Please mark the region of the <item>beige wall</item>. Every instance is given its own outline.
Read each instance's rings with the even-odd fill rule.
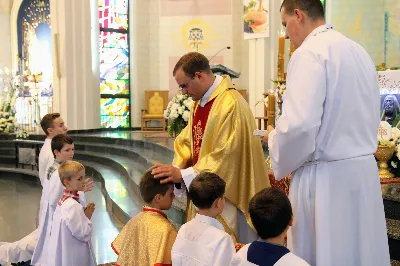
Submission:
[[[226,66],[241,73],[241,78],[233,80],[235,87],[249,89],[249,41],[243,39],[242,26],[242,15],[243,9],[242,0],[226,0],[216,1],[206,0],[201,2],[192,0],[183,1],[149,0],[147,1],[135,1],[131,7],[131,46],[132,74],[131,90],[132,114],[132,126],[136,127],[140,125],[141,110],[144,105],[144,90],[170,90],[170,99],[175,93],[178,87],[172,76],[172,68],[181,55],[191,51],[187,46],[187,41],[184,36],[185,27],[194,20],[198,20],[201,26],[206,27],[205,44],[199,51],[208,57],[210,57],[225,46],[231,46],[231,50],[225,50],[212,60],[212,63],[222,63]],[[269,80],[275,75],[277,40],[276,36],[264,39],[265,45],[256,47],[263,50],[259,54],[263,56],[265,64],[261,67],[265,81],[264,88],[258,89],[257,94],[253,97],[258,100],[262,98],[262,93],[271,88],[272,84]],[[279,7],[270,0],[271,35],[275,34],[280,28]],[[213,9],[205,8],[206,4],[211,1]]]
[[[335,29],[357,42],[365,48],[372,58],[376,65],[384,62],[384,32],[385,22],[384,15],[386,11],[390,15],[388,26],[389,31],[388,35],[387,54],[387,66],[391,67],[396,66],[400,66],[400,7],[400,1],[396,0],[354,0],[350,1],[346,0],[330,0],[329,9],[331,21]]]
[[[10,18],[10,14],[13,0],[0,0],[0,37],[1,35],[0,42],[0,68],[4,70],[4,67],[12,68],[11,61],[12,57],[11,48],[11,37]]]

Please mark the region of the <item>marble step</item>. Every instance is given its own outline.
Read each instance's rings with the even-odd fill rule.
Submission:
[[[131,157],[132,156],[131,152],[139,154],[144,157],[150,159],[148,160],[153,160],[157,161],[161,163],[171,163],[174,154],[170,154],[159,151],[152,150],[149,148],[138,147],[132,146],[128,146],[113,144],[96,143],[90,142],[85,142],[75,141],[76,150],[80,150],[82,149],[97,152],[101,152],[103,153],[119,155]]]
[[[119,172],[111,168],[96,162],[83,160],[79,160],[86,168],[86,177],[92,177],[96,180],[101,180],[102,187],[101,190],[105,198],[105,203],[107,210],[120,220],[125,225],[129,219],[140,212],[143,205],[141,198],[133,195],[129,193],[127,187],[122,183]]]
[[[15,156],[16,154],[16,152],[15,147],[0,147],[0,156],[3,155],[11,155]]]
[[[0,164],[15,164],[16,162],[16,156],[14,155],[0,155]]]
[[[122,190],[121,194],[128,194],[135,199],[140,199],[139,183],[142,175],[148,169],[148,165],[142,165],[136,160],[141,157],[137,155],[135,159],[114,155],[111,156],[93,152],[83,151],[76,150],[74,159],[78,161],[87,161],[96,163],[101,168],[113,169],[115,171],[111,178],[104,176],[107,191],[113,191],[117,188],[113,186],[118,185]],[[182,197],[178,198],[175,198],[172,208],[166,212],[171,221],[179,228],[181,224],[183,224],[185,217],[186,197]],[[126,208],[126,204],[122,203],[116,202],[128,216],[124,217],[126,218],[131,217],[129,208]],[[149,163],[151,165],[158,162],[154,161]]]
[[[15,142],[14,144],[13,140],[9,140],[3,139],[3,136],[1,136],[0,139],[0,148],[7,148],[5,147],[11,148],[15,148]]]
[[[3,175],[9,178],[14,176],[18,176],[18,177],[22,175],[32,181],[40,183],[40,181],[38,177],[38,171],[30,169],[15,168],[15,165],[8,165],[0,164],[0,176],[4,176]]]
[[[0,139],[3,140],[12,140],[16,138],[16,135],[14,134],[10,134],[0,133]]]

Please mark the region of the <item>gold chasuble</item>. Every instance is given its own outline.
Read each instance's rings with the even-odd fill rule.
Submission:
[[[255,120],[247,102],[234,88],[229,77],[224,75],[221,83],[212,93],[205,107],[200,107],[200,101],[196,101],[193,106],[187,127],[177,136],[174,145],[175,154],[173,164],[183,169],[193,167],[196,172],[212,172],[224,179],[226,183],[225,197],[240,211],[245,214],[247,223],[253,229],[248,210],[248,204],[254,194],[269,186],[268,174],[260,139],[252,133],[256,129]],[[195,216],[195,209],[192,203],[189,203],[187,211],[187,222]],[[226,230],[234,239],[238,239],[223,217],[219,217]],[[202,108],[202,114],[197,112],[198,108]],[[209,115],[204,117],[204,112]]]
[[[156,209],[144,207],[142,212],[131,219],[123,228],[117,237],[111,245],[114,252],[118,255],[117,266],[172,266],[171,255],[171,251],[177,235],[176,229],[168,219],[165,213]]]

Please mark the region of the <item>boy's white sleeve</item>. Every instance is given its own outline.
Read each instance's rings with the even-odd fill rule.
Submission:
[[[49,204],[52,209],[52,212],[53,214],[55,210],[59,201],[63,194],[64,189],[65,189],[61,182],[60,177],[59,179],[59,174],[58,170],[57,170],[52,173],[52,174],[49,181]]]
[[[219,244],[214,250],[217,251],[214,262],[213,266],[223,266],[230,265],[231,262],[236,252],[232,238],[228,235],[226,235]]]
[[[184,169],[180,169],[182,177],[184,184],[189,191],[189,189],[191,183],[198,174],[194,169],[193,167],[191,167]],[[179,196],[178,197],[183,195],[185,191],[185,190],[182,186],[179,190],[175,185],[174,192],[175,196]],[[174,165],[174,167],[178,168],[180,167],[178,167]]]
[[[85,215],[82,207],[80,204],[74,203],[76,204],[71,204],[71,205],[65,213],[66,217],[65,221],[66,225],[69,229],[74,237],[79,240],[83,242],[87,242],[90,241],[92,234],[92,223]]]
[[[86,208],[88,204],[87,203],[87,198],[86,200],[85,192],[82,191],[78,191],[79,197],[79,201],[83,208]]]

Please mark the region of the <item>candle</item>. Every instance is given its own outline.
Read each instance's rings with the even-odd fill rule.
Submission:
[[[281,30],[279,33],[278,44],[278,80],[283,80],[284,78],[284,64],[285,46],[285,32]]]
[[[270,90],[268,96],[268,125],[275,127],[275,98],[274,91],[272,90]]]
[[[281,56],[282,55],[284,54],[285,44],[285,36],[281,34],[279,37],[279,47],[278,52]]]

